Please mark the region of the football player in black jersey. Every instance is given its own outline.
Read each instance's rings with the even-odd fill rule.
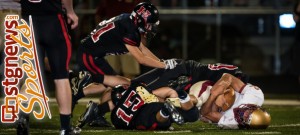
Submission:
[[[87,37],[82,40],[78,50],[78,63],[80,67],[80,70],[89,71],[92,75],[92,80],[100,85],[93,85],[82,91],[83,87],[77,84],[82,82],[75,79],[77,78],[71,78],[71,82],[73,93],[73,106],[81,98],[88,94],[103,92],[107,86],[113,87],[122,84],[130,85],[130,79],[120,76],[119,77],[104,58],[106,55],[119,55],[129,53],[141,64],[152,67],[166,69],[173,69],[177,64],[174,59],[165,60],[161,60],[154,55],[145,45],[156,34],[159,23],[159,14],[157,9],[154,5],[144,2],[137,5],[133,10],[131,14],[125,13],[107,20],[100,22],[94,30]]]
[[[72,30],[77,27],[78,23],[78,18],[73,9],[73,0],[20,0],[21,5],[22,17],[29,25],[29,16],[32,15],[32,21],[34,29],[36,43],[39,50],[40,60],[43,60],[45,52],[49,60],[52,76],[54,78],[54,82],[56,91],[56,97],[59,109],[60,116],[61,128],[60,134],[70,134],[71,130],[70,126],[71,110],[71,103],[72,101],[70,85],[68,77],[69,75],[69,64],[71,56],[72,47],[71,40],[69,34],[68,23]],[[27,134],[23,131],[19,131],[23,126],[21,125],[17,127],[20,134]]]
[[[115,128],[120,129],[129,129],[150,130],[154,130],[158,129],[162,130],[169,129],[169,128],[173,122],[180,125],[186,122],[193,122],[198,120],[199,116],[198,109],[194,106],[189,97],[182,89],[177,89],[177,92],[184,92],[186,97],[182,98],[180,96],[180,104],[177,108],[172,102],[158,102],[158,98],[154,95],[147,92],[147,87],[142,84],[136,83],[132,83],[129,88],[121,85],[114,88],[111,95],[112,100],[114,107],[111,113],[111,120]],[[94,119],[98,117],[99,109],[97,104],[90,101],[90,102],[85,112],[80,117],[78,126],[81,128],[86,124],[91,122]],[[186,85],[186,82],[179,84],[182,85]]]
[[[156,68],[133,79],[132,82],[141,82],[145,84],[147,84],[148,89],[155,95],[164,99],[173,95],[174,95],[174,91],[168,90],[170,92],[167,92],[165,88],[161,89],[161,87],[169,86],[170,80],[175,80],[180,76],[185,76],[189,77],[190,81],[190,84],[185,88],[188,93],[188,91],[190,86],[200,81],[206,80],[210,80],[212,83],[216,82],[222,77],[223,73],[227,73],[231,74],[240,79],[244,82],[247,83],[249,79],[249,77],[240,70],[237,66],[226,64],[219,63],[213,64],[204,64],[197,62],[193,60],[176,60],[178,64],[174,69],[170,70],[163,70]]]

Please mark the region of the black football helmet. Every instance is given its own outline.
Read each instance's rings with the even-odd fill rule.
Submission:
[[[128,88],[128,86],[126,85],[119,85],[115,86],[112,90],[111,95],[111,99],[114,105],[117,105],[123,94],[123,92],[125,92]]]
[[[156,35],[157,31],[157,28],[159,24],[159,13],[157,9],[153,4],[145,2],[142,2],[137,5],[132,12],[130,17],[134,22],[138,28],[139,32],[146,35],[146,36],[148,40],[152,38]]]

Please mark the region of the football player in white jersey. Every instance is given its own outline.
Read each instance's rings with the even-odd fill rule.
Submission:
[[[246,84],[239,79],[229,74],[225,73],[210,89],[210,95],[206,101],[201,107],[200,112],[201,116],[200,120],[204,121],[204,122],[217,123],[218,127],[225,129],[242,129],[246,128],[257,129],[264,129],[268,127],[270,123],[271,119],[270,115],[261,107],[264,101],[264,94],[260,88],[251,84]]]

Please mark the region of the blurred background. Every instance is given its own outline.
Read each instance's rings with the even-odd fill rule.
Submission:
[[[174,58],[192,59],[204,63],[223,63],[236,65],[240,67],[244,73],[250,75],[250,82],[259,86],[267,93],[274,94],[278,94],[287,95],[288,98],[296,98],[300,99],[300,87],[299,66],[295,67],[293,63],[300,63],[299,54],[298,57],[293,56],[300,52],[295,46],[300,46],[296,41],[295,33],[296,31],[296,24],[293,18],[293,12],[296,0],[149,0],[158,7],[160,15],[160,24],[158,33],[148,46],[158,57],[163,59]],[[71,63],[71,67],[76,68],[76,50],[81,40],[90,33],[101,20],[108,19],[116,14],[127,12],[130,13],[135,5],[142,0],[75,0],[74,2],[77,15],[79,16],[79,27],[73,33],[73,39],[74,49]],[[137,73],[144,73],[150,69],[142,66]]]

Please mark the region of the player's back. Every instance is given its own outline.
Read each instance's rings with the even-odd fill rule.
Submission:
[[[248,76],[241,71],[237,66],[226,64],[219,63],[213,64],[204,64],[197,62],[193,60],[187,60],[189,61],[185,61],[185,63],[188,76],[189,74],[192,78],[192,83],[195,83],[202,80],[209,80],[215,82],[219,80],[222,77],[223,73],[228,73],[233,75],[239,78],[244,82],[247,83],[248,81]]]
[[[93,31],[85,38],[81,41],[81,48],[85,53],[89,53],[95,56],[104,57],[102,56],[111,55],[118,55],[128,53],[128,51],[125,45],[126,44],[128,44],[134,46],[139,46],[141,38],[139,34],[138,30],[134,23],[130,18],[130,14],[122,14],[120,15],[112,18],[108,20],[105,20],[99,23]]]
[[[118,103],[112,111],[111,114],[111,120],[116,129],[133,129],[136,127],[132,126],[135,124],[133,122],[135,118],[139,112],[140,108],[144,105],[144,102],[140,96],[136,91],[137,86],[131,86],[123,93],[121,98]]]

